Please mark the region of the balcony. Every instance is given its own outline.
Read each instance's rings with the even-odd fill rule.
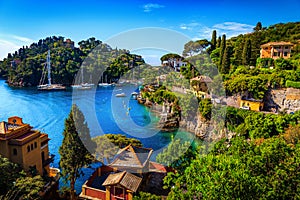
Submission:
[[[48,165],[54,161],[55,154],[54,156],[54,154],[50,154],[48,158],[42,161],[43,168],[44,167]]]

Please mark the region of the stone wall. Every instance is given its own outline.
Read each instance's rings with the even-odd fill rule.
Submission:
[[[278,107],[278,111],[285,111],[289,113],[292,112],[296,112],[294,111],[300,110],[300,89],[288,88],[287,89],[271,90],[269,91],[267,95],[266,108],[274,108]]]

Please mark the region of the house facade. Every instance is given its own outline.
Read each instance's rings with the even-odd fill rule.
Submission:
[[[245,98],[241,97],[243,98],[238,98],[238,104],[240,108],[250,110],[256,111],[260,111],[263,110],[264,105],[263,100],[259,100],[251,98]]]
[[[147,187],[152,189],[156,187],[155,192],[162,188],[162,186],[154,186],[150,184],[158,180],[162,183],[162,179],[170,169],[169,169],[158,163],[152,162],[149,159],[152,154],[153,150],[147,148],[135,147],[130,145],[120,150],[115,157],[114,161],[108,165],[104,165],[96,169],[89,179],[85,183],[82,187],[82,191],[79,197],[83,199],[116,200],[132,200],[134,194],[140,191],[147,191]],[[155,176],[155,181],[149,180]]]
[[[205,98],[209,98],[209,88],[208,86],[211,82],[212,84],[212,79],[210,77],[206,76],[198,76],[194,78],[193,77],[190,81],[191,89],[192,92],[196,97],[204,99]]]
[[[291,51],[294,44],[293,44],[289,42],[271,42],[261,45],[260,56],[260,58],[270,58],[275,59],[282,58],[286,59],[291,57]]]
[[[26,171],[36,170],[37,174],[44,175],[52,176],[56,176],[54,169],[50,169],[49,165],[53,160],[53,156],[49,154],[48,142],[49,140],[48,135],[37,130],[33,130],[31,126],[28,124],[23,123],[22,118],[15,116],[8,118],[8,122],[0,122],[0,155],[7,158],[12,162],[20,164],[22,168]]]
[[[180,72],[181,67],[183,67],[187,66],[187,62],[184,61],[180,58],[169,58],[168,60],[162,61],[162,66],[166,67],[166,66],[170,67],[174,69],[174,71],[179,72]]]

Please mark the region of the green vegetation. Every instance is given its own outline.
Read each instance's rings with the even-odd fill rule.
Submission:
[[[40,195],[39,197],[39,192],[42,191],[45,184],[45,182],[42,177],[38,175],[39,176],[26,177],[26,174],[19,165],[15,164],[11,162],[6,158],[0,157],[0,198],[1,200],[14,199],[24,199],[28,200],[35,199],[41,199]]]
[[[236,137],[230,141],[222,140],[215,145],[213,150],[206,154],[199,154],[185,170],[183,173],[178,174],[169,173],[165,179],[165,183],[171,190],[167,199],[261,199],[299,199],[299,179],[300,173],[298,169],[300,162],[299,143],[294,147],[290,146],[282,137],[274,137],[260,142],[252,141],[248,142],[242,137]]]
[[[79,116],[83,116],[83,115],[77,106],[73,105],[68,117],[65,121],[65,128],[63,132],[63,136],[64,136],[62,144],[59,149],[60,158],[60,162],[59,164],[61,169],[61,173],[64,180],[67,185],[68,181],[70,185],[70,195],[72,200],[75,199],[75,183],[77,179],[83,175],[81,168],[88,165],[92,163],[93,157],[89,151],[85,147],[82,140],[81,141],[80,135],[89,135],[89,129],[84,130],[88,132],[83,133],[78,131],[76,124],[84,124],[85,122],[84,117],[76,118]],[[90,143],[92,142],[87,142]]]
[[[172,140],[172,141],[162,152],[158,154],[156,158],[157,162],[158,162],[165,165],[166,166],[171,167],[176,170],[179,171],[183,172],[186,167],[190,165],[190,163],[196,156],[196,151],[192,148],[190,143],[189,141],[183,142],[181,140],[177,139],[178,140]]]
[[[145,192],[140,192],[136,195],[134,195],[133,200],[161,200],[162,198],[163,197],[159,196],[149,193]]]
[[[13,54],[9,53],[7,57],[2,61],[0,61],[0,76],[7,78],[9,84],[16,86],[35,86],[39,84],[46,60],[47,49],[51,49],[51,73],[53,82],[67,85],[71,85],[79,68],[84,61],[83,67],[84,65],[83,73],[85,74],[84,78],[84,82],[93,82],[95,83],[105,78],[105,81],[110,82],[117,81],[125,72],[134,67],[144,63],[144,61],[141,56],[130,54],[128,50],[120,49],[113,49],[108,45],[94,38],[93,37],[79,42],[79,48],[74,47],[74,43],[70,40],[64,40],[64,37],[60,37],[52,36],[45,39],[39,40],[39,42],[21,48]]]
[[[112,158],[114,157],[119,149],[119,148],[123,148],[131,144],[134,146],[141,147],[142,143],[138,140],[134,138],[127,138],[126,136],[119,134],[104,134],[106,135],[98,136],[92,139],[97,145],[96,152],[95,150],[95,155],[96,159],[102,162],[107,161],[107,163],[110,163]]]
[[[287,80],[286,83],[286,87],[291,87],[295,88],[300,89],[300,81],[296,82],[295,81],[291,81]]]

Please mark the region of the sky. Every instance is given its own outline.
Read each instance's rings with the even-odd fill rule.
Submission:
[[[71,1],[55,0],[50,1],[26,0],[0,0],[0,61],[10,52],[14,52],[24,45],[28,45],[41,39],[54,35],[72,39],[75,43],[93,36],[104,42],[114,40],[114,44],[119,48],[117,40],[121,38],[124,40],[123,34],[127,32],[142,34],[137,30],[145,29],[145,30],[139,41],[140,48],[137,44],[131,51],[142,54],[146,61],[154,65],[159,63],[159,58],[163,53],[174,51],[167,47],[165,48],[160,45],[143,46],[143,41],[151,41],[157,39],[163,43],[167,39],[182,46],[182,51],[185,39],[173,39],[177,37],[168,37],[168,34],[174,35],[178,35],[178,38],[187,38],[188,40],[205,39],[210,39],[213,30],[217,30],[218,35],[226,34],[227,38],[241,34],[252,32],[254,26],[260,21],[265,28],[273,24],[300,21],[299,13],[300,7],[300,0],[264,0],[239,1],[229,0],[183,0],[185,1],[145,0],[109,1],[97,0],[87,0],[83,1],[75,0]],[[159,38],[155,37],[152,31],[147,34],[149,27],[162,30],[163,37]],[[136,41],[136,34],[130,38],[127,38],[127,45]]]

